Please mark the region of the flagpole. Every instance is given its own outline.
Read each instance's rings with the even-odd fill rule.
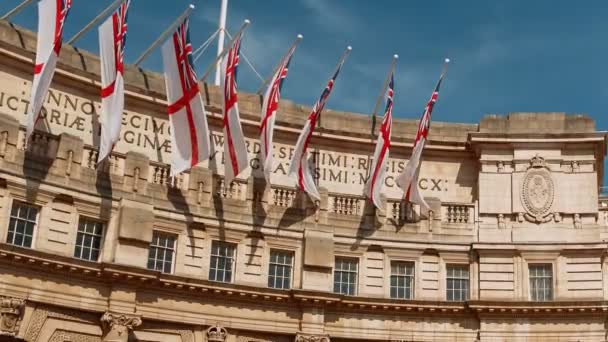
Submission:
[[[292,50],[293,49],[298,45],[303,38],[303,35],[299,34],[298,34],[295,40],[284,55],[280,60],[273,70],[273,72],[265,79],[256,92],[257,94],[261,94],[262,91],[264,87],[268,84],[279,68],[283,64],[285,60]]]
[[[227,12],[228,0],[221,0],[219,23],[218,30],[219,30],[218,43],[217,53],[216,70],[215,78],[214,82],[216,86],[219,86],[221,82],[221,73],[220,69],[221,65],[221,57],[218,57],[223,54],[224,48],[225,31]]]
[[[347,46],[340,59],[336,66],[332,75],[336,73],[344,63],[346,59],[352,50],[352,46],[348,45],[350,46]],[[319,118],[317,122],[317,127],[321,127],[321,118],[319,115]]]
[[[195,7],[192,3],[186,9],[166,30],[146,49],[134,63],[135,66],[139,66],[151,53],[156,47],[165,41],[168,36],[173,33],[177,26],[179,26],[189,15]]]
[[[1,17],[0,20],[7,20],[18,13],[33,2],[33,0],[25,0],[16,6],[8,12]]]
[[[237,33],[233,36],[234,38],[230,40],[227,46],[227,48],[223,49],[217,56],[213,63],[209,65],[209,66],[205,71],[203,75],[200,79],[201,82],[205,82],[204,81],[213,69],[214,67],[215,69],[218,64],[218,63],[223,57],[230,49],[233,43],[244,31],[249,25],[252,22],[248,19],[245,19],[243,23]],[[219,65],[218,67],[218,71],[220,69]]]
[[[67,45],[72,45],[91,29],[104,19],[113,11],[119,6],[126,0],[116,0],[106,8],[98,15],[92,20],[82,29],[66,42]]]
[[[375,129],[377,121],[377,112],[380,106],[382,100],[386,93],[390,80],[391,75],[395,68],[396,62],[399,57],[397,54],[394,54],[384,83],[380,93],[378,97],[371,115],[372,122],[371,127],[370,139],[372,144],[373,144],[375,137]],[[366,172],[366,178],[369,177],[370,170],[371,164],[371,156],[369,154],[367,164],[368,166]]]
[[[372,130],[371,132],[372,138],[374,137],[376,121],[377,121],[377,112],[380,106],[381,102],[385,95],[390,81],[390,77],[394,70],[396,62],[399,57],[397,54],[394,54],[387,75],[380,93],[378,97],[373,110],[371,114],[372,118]]]

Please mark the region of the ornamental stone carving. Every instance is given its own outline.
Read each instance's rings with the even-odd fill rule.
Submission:
[[[526,172],[522,183],[521,194],[521,200],[526,212],[524,216],[528,221],[539,223],[547,222],[552,219],[551,211],[554,201],[554,183],[550,171],[542,157],[537,155],[530,160],[531,165]]]
[[[4,297],[0,297],[0,336],[16,336],[19,330],[19,328],[22,318],[24,310],[25,304],[25,300],[16,298]]]
[[[101,321],[104,332],[103,342],[127,342],[129,339],[129,332],[142,324],[142,321],[140,317],[121,314],[116,314],[107,312],[101,317]]]
[[[330,342],[330,338],[329,335],[322,335],[308,334],[298,333],[295,338],[295,342]]]
[[[207,341],[210,342],[225,342],[228,334],[226,329],[218,324],[214,325],[216,326],[212,326],[207,329],[206,333]]]

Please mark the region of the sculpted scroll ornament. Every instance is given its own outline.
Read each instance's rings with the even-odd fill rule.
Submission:
[[[114,314],[110,312],[105,312],[101,319],[104,330],[104,336],[103,341],[117,341],[126,342],[128,339],[129,331],[139,327],[142,323],[141,317],[121,314]]]
[[[25,304],[25,300],[21,299],[6,297],[0,297],[0,336],[4,335],[7,336],[14,336],[18,333],[19,327],[22,317]]]
[[[298,333],[295,338],[295,342],[330,342],[330,338],[329,335],[320,335],[308,334]]]
[[[531,159],[531,165],[526,172],[522,183],[521,196],[522,203],[526,211],[525,217],[529,222],[542,223],[552,220],[551,210],[554,200],[554,183],[552,179],[551,174],[542,157],[537,155]]]

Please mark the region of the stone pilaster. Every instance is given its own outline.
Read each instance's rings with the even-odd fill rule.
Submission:
[[[122,314],[116,314],[109,312],[105,312],[101,318],[101,321],[104,335],[102,341],[105,342],[127,342],[129,339],[129,333],[141,325],[142,321],[140,317]]]
[[[0,336],[16,336],[19,330],[20,325],[23,315],[25,304],[25,300],[16,298],[6,297],[0,297]]]
[[[330,342],[330,338],[329,335],[308,334],[301,333],[297,333],[295,338],[295,342]]]

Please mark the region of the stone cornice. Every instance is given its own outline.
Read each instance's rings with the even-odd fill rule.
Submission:
[[[479,314],[511,315],[515,314],[520,315],[539,315],[556,314],[560,315],[571,314],[579,315],[583,314],[590,315],[608,315],[608,302],[602,300],[592,301],[583,301],[555,301],[545,302],[493,301],[471,301],[467,302],[467,307]]]

